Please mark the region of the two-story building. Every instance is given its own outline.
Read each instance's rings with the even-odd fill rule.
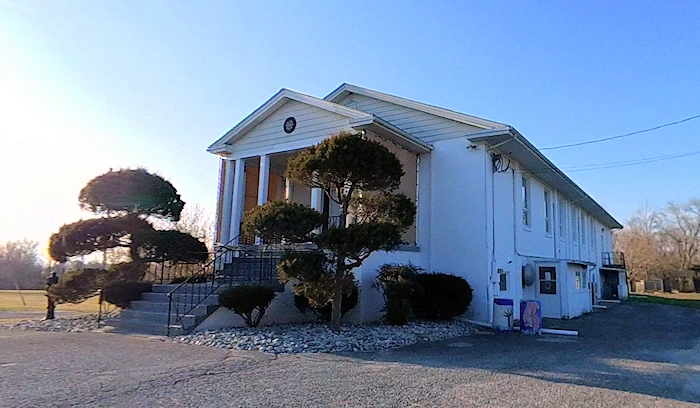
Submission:
[[[463,276],[473,287],[474,295],[468,314],[474,320],[490,322],[494,297],[515,299],[516,311],[520,300],[540,299],[544,317],[567,318],[589,312],[598,300],[627,297],[627,283],[622,256],[612,252],[612,230],[622,227],[605,209],[588,195],[511,126],[347,84],[343,84],[323,99],[283,89],[210,146],[208,151],[221,157],[220,185],[217,216],[217,243],[238,244],[243,213],[270,200],[284,199],[308,205],[333,217],[337,210],[317,189],[310,190],[284,177],[287,159],[306,147],[313,145],[341,131],[362,132],[368,137],[381,142],[401,159],[405,173],[400,190],[416,201],[418,211],[414,226],[403,236],[406,244],[396,251],[374,253],[355,273],[360,289],[360,305],[352,314],[353,321],[370,321],[379,318],[382,305],[381,295],[372,288],[378,266],[387,263],[412,263],[430,271],[438,271]]]

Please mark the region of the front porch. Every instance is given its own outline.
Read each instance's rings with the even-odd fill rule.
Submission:
[[[310,188],[285,176],[288,160],[296,156],[302,149],[275,152],[237,159],[222,159],[215,242],[219,247],[227,246],[231,247],[270,244],[262,241],[260,237],[251,236],[243,233],[242,228],[245,213],[268,202],[280,200],[306,205],[324,214],[326,221],[322,228],[338,225],[340,213],[339,205],[328,197],[318,188]],[[418,203],[418,177],[420,158],[419,153],[373,133],[364,131],[364,136],[382,144],[400,159],[404,172],[398,191]],[[416,245],[416,222],[412,225],[402,238],[406,244],[412,246]],[[353,218],[349,215],[345,223],[352,224]]]

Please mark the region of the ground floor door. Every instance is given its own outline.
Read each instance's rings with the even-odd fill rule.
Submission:
[[[556,266],[540,266],[538,269],[538,278],[537,294],[536,298],[541,302],[542,308],[542,316],[550,318],[561,318],[561,302],[560,298],[562,289]]]
[[[601,270],[602,286],[602,300],[619,300],[619,276],[618,271],[606,270]]]

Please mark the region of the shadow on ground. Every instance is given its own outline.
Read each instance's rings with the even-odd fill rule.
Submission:
[[[399,349],[363,355],[354,354],[350,357],[365,360],[457,369],[470,368],[533,378],[551,382],[572,384],[616,390],[700,404],[700,310],[660,305],[626,303],[610,309],[568,321],[557,321],[557,328],[579,330],[579,337],[546,335],[540,336],[525,336],[518,333],[494,333],[485,329],[469,336],[432,343],[417,344]]]

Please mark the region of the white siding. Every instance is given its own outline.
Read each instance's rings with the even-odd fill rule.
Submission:
[[[373,114],[388,122],[402,130],[428,143],[438,140],[459,137],[482,129],[406,107],[379,100],[362,95],[350,94],[339,103],[348,107],[349,101],[356,101],[351,106],[361,111]]]
[[[235,152],[248,151],[255,151],[273,147],[277,144],[283,142],[287,144],[302,141],[307,139],[315,141],[319,138],[327,137],[342,130],[348,130],[348,119],[343,116],[295,101],[289,101],[238,140],[234,141],[232,145]],[[291,134],[285,133],[283,129],[284,120],[289,117],[294,117],[297,123],[296,128]]]

